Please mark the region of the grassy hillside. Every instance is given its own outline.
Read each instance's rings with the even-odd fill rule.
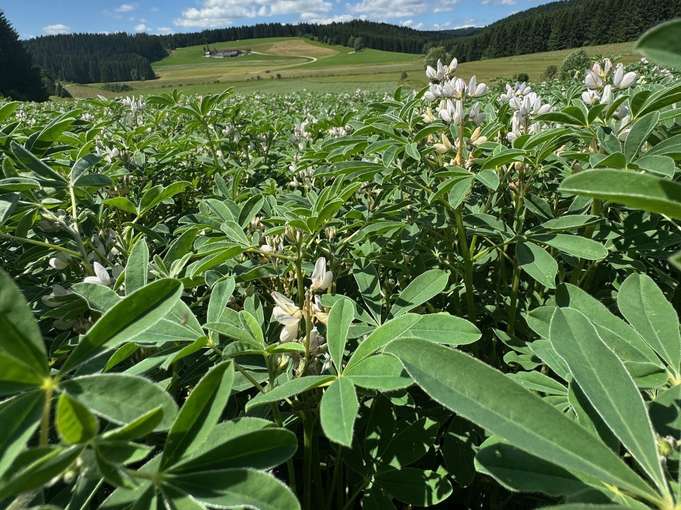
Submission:
[[[177,88],[194,93],[211,93],[231,86],[244,91],[270,91],[283,92],[304,89],[327,91],[352,90],[359,88],[378,90],[392,90],[399,84],[420,88],[426,83],[423,74],[423,58],[417,55],[366,49],[356,53],[348,47],[326,45],[303,38],[269,38],[229,42],[210,45],[217,49],[237,48],[251,50],[251,54],[235,58],[215,59],[203,57],[203,45],[179,49],[163,60],[153,65],[159,79],[142,82],[128,82],[133,90],[124,94],[153,94]],[[559,65],[572,50],[562,50],[465,63],[460,66],[460,73],[464,78],[474,74],[481,80],[489,82],[499,79],[508,80],[517,73],[526,72],[533,79],[538,79],[549,64]],[[590,54],[616,57],[627,64],[639,58],[633,51],[633,43],[621,43],[583,48]],[[87,85],[69,85],[69,90],[74,96],[117,95],[102,89],[101,84]]]

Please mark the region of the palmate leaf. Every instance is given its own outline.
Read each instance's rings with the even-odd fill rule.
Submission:
[[[62,393],[59,398],[57,405],[56,418],[56,424],[57,430],[64,443],[69,444],[75,444],[87,442],[97,434],[99,427],[96,417],[82,404],[75,399],[71,398],[67,393]]]
[[[246,405],[247,412],[258,406],[277,402],[294,396],[299,394],[322,386],[336,379],[336,376],[328,376],[321,375],[317,376],[307,376],[290,380],[264,393],[259,394],[249,401]]]
[[[664,474],[658,459],[657,446],[651,422],[643,399],[631,376],[623,364],[611,350],[603,343],[594,327],[585,315],[578,311],[568,308],[557,308],[552,319],[550,329],[550,340],[554,348],[567,364],[575,380],[597,412],[638,463],[663,493],[667,490]]]
[[[0,477],[2,477],[15,459],[26,447],[27,443],[39,426],[44,400],[44,394],[38,391],[34,391],[0,403],[0,429],[2,433],[0,437]]]
[[[437,269],[432,269],[418,276],[403,289],[397,297],[391,309],[391,315],[395,317],[403,314],[424,303],[443,291],[446,287],[449,279],[449,272]]]
[[[664,65],[681,69],[681,39],[678,37],[681,32],[681,20],[673,20],[657,26],[651,29],[642,35],[637,44],[636,49],[654,62]]]
[[[499,371],[468,355],[443,346],[418,340],[404,339],[391,344],[388,350],[399,358],[416,383],[433,399],[451,410],[493,433],[520,449],[563,468],[612,484],[641,497],[652,499],[657,498],[656,492],[604,444],[589,432],[533,393],[516,383]]]

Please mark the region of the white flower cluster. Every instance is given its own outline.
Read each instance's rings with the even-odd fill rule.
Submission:
[[[542,98],[525,83],[516,83],[512,88],[508,83],[506,86],[506,92],[499,97],[500,102],[507,103],[513,112],[512,119],[512,126],[511,130],[507,135],[507,139],[512,142],[520,136],[524,134],[533,134],[539,132],[542,123],[533,121],[536,116],[550,112],[553,109],[551,105],[543,102]]]
[[[144,111],[146,104],[142,97],[137,98],[128,96],[122,99],[121,102],[122,105],[130,109],[132,113],[136,113]]]
[[[615,98],[615,94],[617,90],[624,90],[634,86],[637,80],[637,74],[634,72],[625,72],[624,66],[620,63],[613,67],[611,59],[604,59],[603,61],[594,63],[591,69],[587,70],[584,80],[584,83],[587,89],[582,94],[582,99],[584,103],[588,105],[601,104],[611,104]]]
[[[275,302],[272,316],[274,320],[278,322],[284,326],[280,334],[280,342],[286,342],[297,341],[299,334],[299,327],[300,321],[304,319],[303,310],[299,307],[290,299],[278,292],[272,292],[272,296]],[[310,291],[323,291],[329,288],[333,281],[333,273],[327,270],[326,261],[325,257],[321,257],[316,261],[314,270],[311,276],[312,283],[310,287]],[[319,297],[317,294],[311,303],[310,310],[312,315],[325,325],[329,316],[323,310],[321,306]],[[320,338],[313,339],[313,343],[318,344],[311,347],[315,347],[323,343],[323,337],[317,333],[315,334]]]
[[[489,91],[486,84],[477,82],[477,78],[473,75],[467,83],[462,79],[455,76],[455,72],[458,66],[458,61],[455,57],[448,65],[444,65],[439,59],[435,68],[429,65],[426,69],[426,75],[431,82],[428,90],[423,97],[430,102],[439,100],[438,115],[444,122],[449,123],[459,124],[465,120],[464,100],[468,97],[474,98],[481,97]],[[469,111],[468,116],[474,123],[479,124],[484,123],[485,117],[481,110],[480,104],[476,102]]]

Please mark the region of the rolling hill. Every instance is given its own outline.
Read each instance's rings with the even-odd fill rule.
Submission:
[[[117,94],[104,89],[103,84],[69,85],[68,89],[74,96],[89,97],[99,95],[155,94],[177,87],[189,93],[206,93],[220,91],[233,86],[239,91],[292,91],[304,89],[326,91],[342,91],[360,88],[372,90],[391,90],[400,84],[413,87],[425,86],[422,55],[367,49],[357,52],[344,46],[330,45],[299,37],[284,38],[278,37],[226,42],[212,45],[216,49],[237,48],[251,50],[248,55],[233,58],[213,59],[204,57],[204,46],[194,46],[175,50],[166,58],[153,65],[158,79],[140,82],[126,82],[133,90]],[[561,50],[463,63],[460,67],[460,74],[465,77],[475,74],[481,80],[489,82],[498,79],[510,80],[516,73],[525,72],[533,79],[538,79],[549,64],[559,65],[571,50]],[[588,54],[612,56],[626,63],[639,58],[633,51],[633,42],[585,47]]]

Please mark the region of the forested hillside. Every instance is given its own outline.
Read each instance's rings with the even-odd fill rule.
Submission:
[[[114,34],[75,34],[39,37],[25,42],[35,62],[52,76],[58,79],[82,83],[139,80],[153,79],[155,77],[150,62],[166,57],[167,52],[160,38],[144,34],[131,35],[124,33]]]
[[[486,27],[472,36],[448,40],[443,46],[462,61],[467,61],[579,47],[584,46],[629,41],[635,39],[646,30],[659,23],[681,15],[681,0],[567,0],[547,4],[515,14]]]
[[[40,70],[34,66],[30,56],[19,40],[17,33],[0,10],[0,97],[4,96],[15,99],[40,101],[48,98],[47,93],[43,87],[41,77]]]

